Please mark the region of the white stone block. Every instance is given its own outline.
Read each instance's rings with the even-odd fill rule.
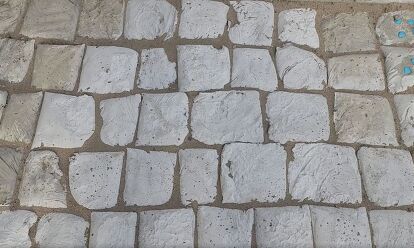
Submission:
[[[20,173],[23,164],[22,161],[23,153],[18,149],[16,150],[11,148],[3,147],[0,150],[0,206],[7,206],[11,204],[13,195],[15,189],[18,173]]]
[[[409,44],[414,44],[414,33],[413,31],[414,27],[414,23],[409,23],[414,21],[414,11],[410,10],[401,10],[393,12],[388,12],[381,15],[377,22],[376,27],[376,32],[380,42],[384,45]]]
[[[0,7],[0,21],[1,19],[0,28],[0,34],[4,34],[11,33],[15,31],[19,22],[23,17],[26,4],[27,0],[4,0],[3,2],[2,0],[2,4]]]
[[[176,67],[176,63],[170,61],[164,49],[162,48],[154,48],[152,49],[146,49],[142,50],[141,55],[141,62],[139,74],[139,78],[138,87],[144,89],[165,89],[175,82],[177,78]]]
[[[37,220],[36,214],[32,212],[24,210],[17,210],[15,211],[4,211],[0,212],[0,226],[3,228],[0,228],[0,247],[12,247],[27,248],[32,247],[31,240],[29,236],[29,230]]]
[[[34,53],[34,49],[35,41],[31,40],[26,41],[9,39],[0,39],[0,80],[5,81],[11,83],[21,83],[25,78],[28,72],[31,61]]]
[[[396,108],[399,121],[401,130],[401,136],[403,141],[406,146],[410,147],[414,145],[414,95],[410,94],[406,94],[402,95],[398,95],[394,96],[394,101]]]
[[[391,93],[397,93],[406,91],[414,86],[414,66],[411,61],[411,58],[414,58],[414,48],[392,47],[387,47],[383,46],[381,48],[385,56],[385,66],[387,77],[388,84],[388,88]],[[412,73],[404,73],[404,67],[411,68]]]

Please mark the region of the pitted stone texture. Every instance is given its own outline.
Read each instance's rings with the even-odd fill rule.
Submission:
[[[14,211],[4,211],[0,212],[0,247],[13,247],[26,248],[33,247],[29,236],[29,230],[37,220],[36,214],[32,212],[24,210],[18,210]]]
[[[177,47],[178,73],[178,87],[180,91],[202,91],[214,89],[220,89],[230,82],[230,59],[229,52],[227,47],[222,47],[221,49],[217,49],[209,45],[181,45]]]
[[[78,31],[77,32],[79,36],[88,37],[96,39],[118,39],[122,35],[123,29],[123,25],[125,2],[124,0],[89,0],[83,2],[82,10],[80,14]]]
[[[398,145],[396,137],[394,120],[390,105],[386,98],[380,96],[368,95],[362,95],[346,93],[335,93],[334,120],[338,142],[367,144],[374,145]]]
[[[306,248],[313,247],[311,220],[309,207],[305,205],[302,207],[289,207],[267,208],[261,208],[255,209],[256,243],[258,247],[267,247],[282,248],[289,247]]]
[[[414,31],[413,33],[414,26],[412,23],[411,26],[408,22],[409,19],[414,20],[414,11],[406,10],[402,10],[400,11],[390,12],[382,14],[377,23],[376,28],[376,32],[380,41],[384,45],[409,44],[414,44]],[[405,32],[405,37],[399,37],[399,32]],[[401,20],[401,24],[395,23],[395,20]]]
[[[35,42],[34,40],[25,41],[9,39],[0,39],[0,80],[5,81],[11,83],[21,83],[24,79],[28,72],[30,63],[31,63],[34,52],[34,48]]]
[[[59,39],[70,41],[74,40],[80,10],[81,0],[30,0],[28,8],[20,33],[23,35],[34,38]]]
[[[263,49],[241,48],[234,48],[233,51],[233,63],[231,81],[231,87],[240,87],[255,88],[266,91],[272,91],[276,90],[278,82],[277,77],[276,69],[268,50]]]
[[[71,148],[82,147],[85,141],[91,137],[95,128],[95,106],[94,99],[90,96],[85,95],[79,96],[72,96],[46,92],[44,98],[37,126],[35,137],[32,144],[32,148],[43,147],[50,147]]]
[[[18,173],[20,173],[20,169],[22,168],[22,158],[23,154],[20,150],[16,150],[11,148],[4,147],[0,149],[0,206],[7,206],[11,203],[17,179]]]
[[[364,54],[360,55],[347,55],[331,58],[328,61],[329,86],[335,89],[360,90],[361,91],[378,91],[385,90],[385,78],[379,54]]]
[[[253,208],[245,211],[234,209],[228,209],[204,206],[198,208],[197,216],[198,238],[198,247],[202,248],[213,247],[251,247],[252,231],[254,215]]]
[[[75,46],[67,45],[44,45],[38,44],[34,64],[34,69],[32,79],[32,86],[45,90],[60,90],[73,91],[75,87],[82,62],[85,45],[79,45]]]
[[[313,232],[314,242],[316,247],[349,247],[368,248],[372,247],[371,242],[370,230],[368,221],[368,217],[365,208],[359,208],[355,209],[347,208],[339,208],[315,206],[310,206]]]
[[[382,47],[382,50],[385,56],[385,65],[388,83],[388,88],[391,93],[396,93],[403,92],[410,88],[414,87],[414,73],[408,74],[403,74],[403,67],[406,66],[412,67],[410,60],[410,58],[414,58],[414,48],[392,47]]]
[[[292,89],[298,89],[321,90],[325,87],[327,80],[327,70],[324,61],[313,53],[296,47],[292,45],[288,44],[282,47],[278,47],[276,53],[276,65],[278,74],[283,82],[285,88]]]
[[[101,140],[106,144],[114,146],[118,145],[120,146],[124,146],[132,142],[134,137],[137,125],[139,113],[139,107],[141,100],[141,96],[138,94],[129,96],[118,98],[109,99],[101,101],[100,106],[101,114],[103,121],[102,128],[100,134]]]
[[[117,203],[123,160],[124,156],[124,152],[85,152],[81,153],[77,153],[70,158],[69,173],[69,184],[73,198],[81,205],[90,209],[101,209],[114,207]]]
[[[308,199],[316,202],[333,203],[360,203],[362,200],[361,179],[358,169],[358,164],[354,149],[350,147],[344,147],[335,145],[319,143],[321,144],[297,144],[293,149],[294,160],[288,165],[288,171],[289,191],[293,199],[302,201]]]
[[[153,40],[161,36],[165,40],[172,38],[176,29],[177,21],[177,9],[166,0],[128,0],[126,11],[124,35],[127,39],[149,40]]]
[[[49,151],[31,151],[28,156],[25,163],[22,180],[20,184],[19,199],[21,206],[35,206],[51,208],[66,208],[66,190],[61,184],[63,173],[59,167],[59,158],[56,153]]]
[[[86,247],[86,239],[85,235],[87,230],[89,227],[89,223],[82,218],[78,216],[70,214],[62,213],[50,213],[43,216],[40,220],[37,226],[37,230],[35,240],[39,248],[60,247]]]
[[[229,29],[229,37],[232,42],[237,44],[264,46],[271,46],[274,24],[274,8],[272,3],[261,1],[243,1],[239,2],[233,1],[229,1],[237,15],[237,19],[238,23],[233,26]]]
[[[278,144],[256,144],[234,143],[225,145],[222,153],[221,180],[221,187],[223,194],[223,203],[245,203],[253,201],[264,202],[276,202],[280,199],[284,199],[286,192],[286,153],[283,147]]]
[[[227,14],[229,7],[225,4],[217,1],[203,0],[182,0],[181,4],[182,8],[181,16],[180,18],[179,35],[181,38],[190,39],[195,39],[216,38],[223,35],[224,31],[227,21]]]
[[[174,170],[177,158],[175,153],[160,152],[154,151],[148,152],[141,150],[127,148],[127,154],[126,171],[124,195],[124,200],[128,206],[135,205],[139,206],[160,205],[167,203],[171,198],[173,187]]]
[[[175,209],[171,210],[145,211],[140,213],[139,220],[139,247],[157,247],[180,248],[189,248],[194,247],[194,239],[195,219],[194,214],[192,209]]]
[[[319,48],[319,38],[315,26],[316,11],[311,9],[302,9],[291,9],[282,11],[279,13],[278,28],[278,35],[279,39],[283,42],[292,42],[301,45],[306,45],[312,48]]]
[[[322,30],[324,41],[325,51],[336,53],[367,51],[376,50],[376,38],[367,13],[365,12],[358,12],[356,13],[341,13],[334,16],[327,16],[322,22]]]
[[[199,204],[204,204],[211,203],[215,200],[217,192],[218,168],[218,155],[216,150],[208,149],[187,149],[179,151],[180,177],[180,185],[181,201],[183,205],[188,205],[195,200]]]
[[[24,13],[25,6],[27,1],[25,0],[3,0],[0,6],[0,34],[5,34],[14,32],[17,27],[18,23],[22,18]]]
[[[144,89],[165,89],[175,82],[177,78],[176,67],[176,63],[169,60],[167,54],[163,48],[154,48],[152,49],[146,49],[142,50],[141,55],[141,63],[140,67],[139,76],[138,87]]]
[[[414,95],[410,94],[405,95],[398,95],[394,96],[394,101],[397,111],[399,121],[401,130],[401,136],[403,141],[406,146],[410,147],[414,145]]]
[[[7,101],[8,93],[7,91],[0,91],[0,120],[3,114],[4,109],[6,106]]]
[[[132,212],[91,212],[91,227],[89,243],[89,248],[111,247],[134,248],[137,219],[137,214]]]
[[[43,96],[43,92],[39,92],[35,93],[27,93],[15,94],[11,95],[4,112],[2,120],[0,126],[0,139],[11,142],[19,142],[29,144],[32,140],[34,134],[37,117]]]
[[[134,86],[135,74],[138,61],[138,52],[128,48],[110,46],[94,47],[88,46],[86,50],[85,57],[83,61],[82,72],[80,78],[79,91],[102,94],[113,93],[118,93],[133,90]]]
[[[136,145],[143,145],[160,146],[175,145],[177,146],[183,143],[188,133],[188,129],[187,125],[189,112],[188,99],[185,93],[176,92],[178,93],[152,94],[144,94],[141,109],[138,127],[137,138]]]
[[[192,135],[193,138],[208,145],[219,144],[223,144],[233,142],[263,142],[263,128],[261,111],[258,92],[252,91],[220,91],[222,92],[205,93],[201,93],[195,98],[192,109],[191,123]]]

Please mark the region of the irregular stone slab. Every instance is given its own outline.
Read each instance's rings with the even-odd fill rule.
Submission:
[[[0,126],[0,139],[11,142],[19,142],[29,144],[32,140],[34,134],[37,117],[43,96],[43,92],[39,92],[35,93],[27,93],[15,94],[11,95],[4,112],[2,120]]]
[[[230,59],[227,47],[222,47],[221,49],[217,49],[209,45],[179,45],[177,48],[178,72],[178,87],[180,91],[202,91],[214,89],[220,89],[230,82]]]
[[[24,13],[24,9],[26,5],[26,0],[4,0],[0,6],[0,34],[5,34],[14,32],[19,22],[22,18]]]
[[[118,39],[122,35],[123,29],[123,25],[125,2],[124,0],[89,0],[83,2],[82,10],[80,14],[78,31],[77,32],[79,36],[87,37],[97,39]]]
[[[30,63],[31,63],[34,52],[34,47],[35,41],[33,40],[25,41],[9,39],[0,39],[0,80],[2,80],[11,83],[21,83],[24,79],[28,72]]]
[[[315,26],[316,10],[310,9],[298,8],[300,9],[291,9],[282,11],[279,13],[278,26],[278,35],[279,39],[283,42],[292,42],[301,45],[306,45],[312,48],[319,48],[319,38]]]
[[[32,86],[46,90],[60,90],[73,91],[77,81],[82,61],[85,45],[72,46],[70,45],[45,45],[39,44],[37,46],[36,55],[34,63],[34,69],[32,77]]]
[[[124,156],[124,152],[85,152],[81,153],[77,153],[70,158],[69,173],[69,184],[73,198],[81,205],[90,209],[101,209],[114,207],[117,203],[123,160]]]
[[[261,208],[255,209],[256,243],[258,247],[273,247],[277,248],[292,247],[304,248],[313,247],[313,243],[311,221],[309,206],[305,206],[301,207],[289,207],[267,208]]]
[[[154,247],[189,248],[194,247],[194,239],[195,219],[194,214],[192,209],[176,209],[172,210],[145,211],[140,213],[139,220],[139,247]]]
[[[213,203],[216,198],[217,192],[218,168],[218,155],[216,150],[208,149],[186,149],[179,151],[180,177],[180,185],[181,201],[183,205],[188,205],[195,201],[199,204]]]
[[[272,3],[261,1],[243,1],[239,2],[235,1],[229,1],[237,15],[237,23],[229,29],[229,37],[232,42],[238,44],[250,45],[265,46],[271,46],[274,23],[274,8]]]
[[[284,199],[286,195],[286,153],[283,147],[278,144],[256,144],[235,143],[231,144],[226,144],[222,152],[221,181],[221,187],[223,194],[223,203],[245,203],[253,201],[264,202],[276,202],[280,199]]]
[[[142,50],[141,55],[141,61],[139,75],[138,87],[144,89],[164,89],[168,88],[171,84],[175,82],[177,78],[176,67],[176,63],[169,60],[165,51],[163,48],[155,48],[151,49],[146,49]]]
[[[401,11],[390,12],[382,14],[378,20],[376,26],[376,32],[380,42],[384,45],[409,44],[414,44],[414,11],[406,10],[399,10]]]
[[[127,39],[149,40],[153,40],[161,36],[165,40],[172,38],[174,34],[177,23],[177,10],[167,0],[128,0],[126,11],[124,34]]]
[[[0,120],[3,114],[3,111],[6,106],[7,101],[8,93],[7,91],[0,91]]]
[[[222,144],[234,142],[252,142],[254,143],[263,142],[263,126],[258,92],[252,91],[220,91],[222,92],[201,93],[195,98],[192,109],[191,122],[192,138],[209,145],[218,144]]]
[[[32,148],[41,147],[50,147],[71,148],[82,147],[85,141],[91,137],[95,128],[95,105],[93,97],[85,95],[79,96],[72,96],[46,92],[43,102],[38,122],[35,136],[32,144]]]
[[[334,118],[335,127],[338,141],[348,143],[355,143],[375,145],[398,145],[395,132],[395,126],[392,111],[388,101],[384,98],[380,96],[368,95],[362,95],[346,93],[337,93],[335,95]]]
[[[266,91],[272,91],[276,90],[278,82],[276,70],[275,66],[268,50],[263,49],[241,48],[234,48],[233,51],[233,63],[231,81],[231,87],[240,87],[257,88]]]
[[[226,4],[215,1],[205,0],[182,0],[181,4],[182,10],[180,19],[179,34],[180,38],[191,39],[195,39],[216,38],[223,35],[227,21],[227,13],[229,8]]]
[[[401,136],[403,141],[406,146],[410,147],[414,145],[414,95],[410,94],[398,95],[394,96],[394,101],[396,108],[400,125],[401,131]]]
[[[139,206],[160,205],[167,203],[170,199],[172,194],[173,186],[174,169],[176,164],[176,154],[172,153],[152,151],[153,152],[148,152],[141,150],[128,148],[127,151],[126,174],[125,179],[124,200],[128,206],[135,205]]]
[[[198,238],[198,247],[250,247],[251,243],[254,214],[252,209],[245,211],[234,209],[228,209],[204,206],[198,208],[197,216]]]
[[[56,153],[49,151],[31,151],[28,156],[25,163],[22,180],[20,184],[19,199],[21,206],[35,206],[51,208],[66,208],[66,190],[61,184],[63,173],[59,167],[59,158]]]
[[[376,38],[367,13],[365,12],[359,12],[355,13],[341,13],[334,16],[327,16],[322,22],[322,33],[324,41],[325,51],[336,53],[354,52],[363,51],[370,51],[376,49]]]
[[[81,0],[33,0],[29,2],[28,9],[20,33],[23,35],[33,38],[60,39],[70,41],[74,40],[80,10]]]
[[[294,160],[289,163],[288,171],[289,191],[293,199],[302,201],[308,199],[316,202],[333,203],[360,203],[362,200],[361,179],[358,169],[358,164],[354,149],[349,147],[318,143],[320,144],[297,144],[293,149]]]
[[[331,58],[328,61],[329,86],[335,89],[342,89],[366,91],[378,91],[385,90],[385,79],[379,54],[363,54],[359,55],[347,55]]]
[[[138,53],[132,49],[120,47],[108,46],[96,47],[88,46],[86,50],[85,57],[83,61],[82,72],[80,78],[79,91],[84,92],[88,92],[101,94],[116,93],[133,90],[136,70],[138,59]]]
[[[135,236],[137,221],[137,214],[132,212],[91,212],[91,227],[89,243],[89,248],[110,247],[116,247],[133,248],[135,241]]]
[[[16,183],[16,180],[22,166],[22,157],[23,155],[21,151],[10,148],[3,147],[5,148],[0,148],[0,206],[6,206],[11,203]]]
[[[314,243],[316,247],[352,247],[367,248],[372,247],[371,242],[370,230],[368,221],[368,217],[365,208],[359,208],[355,209],[347,208],[339,208],[316,206],[310,206],[313,231]]]
[[[103,121],[102,128],[100,134],[101,140],[106,144],[114,146],[118,145],[120,146],[124,146],[132,142],[134,137],[137,125],[139,113],[139,107],[141,100],[141,95],[138,94],[129,96],[118,98],[109,99],[101,101],[100,106],[101,114]]]
[[[37,220],[36,214],[32,212],[24,210],[18,210],[14,211],[2,211],[0,214],[0,226],[2,227],[0,230],[0,247],[17,247],[26,248],[33,247],[29,235],[29,230]]]
[[[292,89],[298,89],[321,90],[323,89],[327,81],[327,72],[325,62],[321,58],[317,57],[314,53],[301,49],[289,44],[282,47],[278,47],[276,53],[276,65],[278,74],[283,82],[285,88]]]
[[[385,65],[387,77],[388,84],[388,88],[391,93],[396,93],[403,92],[410,88],[414,87],[414,66],[411,61],[412,58],[414,58],[414,48],[390,47],[381,47],[382,50],[385,56]],[[404,72],[404,68],[408,68],[408,73]],[[410,69],[412,71],[410,74]]]

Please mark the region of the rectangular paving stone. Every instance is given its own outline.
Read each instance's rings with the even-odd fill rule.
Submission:
[[[376,25],[376,32],[380,42],[384,45],[410,44],[414,44],[414,11],[406,10],[398,10],[400,11],[389,12],[382,14],[379,18]]]
[[[0,229],[0,247],[16,247],[27,248],[32,247],[32,243],[29,234],[29,230],[34,224],[37,220],[36,214],[32,212],[24,210],[8,211],[7,210],[0,212],[0,226],[4,227]]]
[[[397,93],[406,91],[414,86],[414,63],[410,60],[414,58],[414,48],[394,47],[387,47],[383,46],[381,48],[385,56],[385,65],[387,77],[388,84],[388,88],[391,93]]]
[[[1,4],[0,5],[0,34],[4,34],[11,33],[15,31],[20,20],[22,19],[27,0],[3,0]]]
[[[23,154],[20,150],[4,147],[0,148],[0,206],[7,206],[11,203],[14,191],[16,185],[17,177],[20,172],[23,165],[22,158]]]
[[[31,61],[34,53],[34,49],[35,41],[31,40],[25,41],[9,39],[0,39],[0,80],[5,81],[9,83],[21,83],[24,79],[28,72]]]
[[[394,101],[396,108],[400,126],[401,130],[401,136],[403,141],[406,146],[410,147],[414,145],[414,94],[405,94],[403,95],[398,95],[394,96]]]

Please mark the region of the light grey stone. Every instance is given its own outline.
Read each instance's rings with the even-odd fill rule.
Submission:
[[[396,108],[401,130],[401,135],[403,142],[406,146],[410,147],[414,145],[414,95],[410,94],[405,94],[403,95],[398,95],[394,96],[394,101]]]
[[[0,206],[7,206],[11,203],[18,175],[22,166],[22,158],[23,154],[20,150],[16,150],[11,148],[4,147],[0,149]]]
[[[0,91],[0,121],[3,114],[4,109],[6,106],[7,101],[8,93],[7,91]]]
[[[2,80],[11,83],[21,83],[25,78],[28,72],[31,61],[34,53],[34,49],[35,41],[33,40],[23,41],[19,40],[7,39],[0,39],[0,80]]]
[[[22,18],[24,14],[24,10],[26,5],[27,0],[3,0],[0,4],[0,34],[4,34],[11,33],[15,31],[19,22]]]
[[[163,48],[153,48],[151,49],[146,49],[142,50],[141,55],[141,62],[139,74],[139,78],[138,87],[144,89],[165,89],[175,82],[177,78],[176,67],[176,63],[169,60],[167,54]]]
[[[0,226],[3,228],[0,228],[0,247],[13,247],[26,248],[33,247],[29,236],[29,230],[37,220],[36,214],[32,212],[24,210],[17,210],[15,211],[4,211],[0,212]]]
[[[396,93],[403,92],[413,87],[414,85],[414,67],[409,59],[414,58],[414,48],[392,47],[387,47],[383,46],[382,50],[385,56],[385,65],[387,77],[388,84],[388,88],[391,93]],[[413,70],[413,72],[405,74],[403,70],[406,65]]]
[[[388,12],[381,15],[377,22],[376,27],[376,32],[378,37],[380,41],[383,45],[410,44],[414,44],[414,34],[413,30],[414,28],[414,24],[409,24],[407,20],[414,20],[414,11],[408,10],[401,10],[393,12]],[[399,37],[399,32],[404,32],[406,37]],[[401,24],[396,22],[401,21]]]

